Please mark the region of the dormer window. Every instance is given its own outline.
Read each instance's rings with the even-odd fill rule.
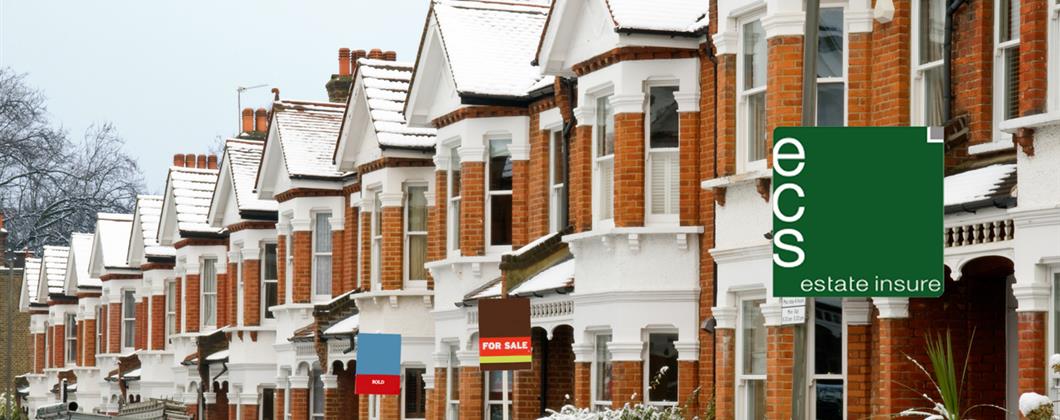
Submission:
[[[331,298],[332,294],[332,249],[331,214],[324,212],[314,214],[313,241],[313,280],[314,294],[318,299],[327,300]]]

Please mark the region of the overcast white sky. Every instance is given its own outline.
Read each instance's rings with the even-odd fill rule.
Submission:
[[[26,74],[30,84],[45,91],[52,119],[66,127],[77,140],[88,126],[98,121],[112,121],[126,141],[129,152],[139,158],[151,193],[160,193],[173,153],[205,153],[218,136],[225,137],[236,134],[238,119],[236,87],[264,84],[280,88],[282,98],[327,100],[324,85],[332,73],[337,73],[337,49],[341,48],[397,50],[399,61],[413,61],[428,6],[428,0],[223,0],[146,1],[138,0],[0,0],[0,65]],[[271,99],[268,87],[244,93],[243,106],[266,107]]]

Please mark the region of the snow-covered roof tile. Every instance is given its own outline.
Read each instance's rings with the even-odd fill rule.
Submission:
[[[359,314],[354,314],[332,325],[323,332],[324,336],[343,334],[349,334],[355,332],[359,327]]]
[[[575,258],[569,258],[545,269],[523,282],[510,291],[508,295],[515,296],[521,296],[530,295],[536,292],[543,292],[572,286],[574,282],[575,266]]]
[[[292,176],[331,177],[340,177],[346,174],[337,170],[337,166],[332,160],[341,125],[345,105],[340,103],[328,103],[284,100],[274,102],[273,111],[279,139],[288,173]]]
[[[63,294],[64,290],[64,283],[67,267],[67,263],[69,258],[70,248],[66,246],[43,246],[43,268],[42,279],[46,280],[48,294]],[[45,300],[46,297],[41,296],[41,301]]]
[[[543,76],[540,68],[531,64],[535,54],[548,14],[548,2],[541,1],[501,2],[478,0],[435,0],[434,11],[440,30],[443,45],[458,92],[488,95],[524,97],[539,83],[551,83],[552,76]]]
[[[121,268],[128,267],[127,261],[129,240],[132,232],[133,215],[127,214],[97,213],[96,234],[100,239],[103,266],[107,268]]]
[[[163,196],[139,195],[136,207],[140,222],[140,231],[145,249],[144,250],[145,255],[150,256],[171,256],[175,255],[175,250],[169,246],[160,246],[158,239],[158,228],[161,217],[163,202]]]
[[[71,237],[70,250],[71,258],[74,264],[73,271],[76,278],[78,287],[100,287],[103,283],[97,278],[92,278],[89,272],[89,267],[91,259],[91,250],[93,238],[93,234],[85,233],[73,233]]]
[[[363,58],[358,60],[357,72],[363,83],[369,113],[381,147],[391,147],[421,149],[429,149],[434,147],[436,130],[432,128],[412,128],[407,126],[403,111],[413,69],[413,64],[398,62]]]
[[[230,172],[234,185],[234,192],[239,210],[277,211],[277,201],[269,199],[261,199],[253,192],[264,147],[264,142],[259,140],[241,139],[229,139],[226,143],[226,149],[227,161],[230,165]]]
[[[497,278],[485,284],[479,288],[465,295],[464,300],[475,300],[485,298],[500,297],[502,290],[502,278]]]
[[[709,2],[700,0],[605,0],[615,25],[616,29],[642,30],[670,32],[695,32],[705,28],[708,23],[707,17]]]
[[[176,211],[177,226],[180,231],[209,232],[218,232],[217,228],[211,227],[208,222],[208,213],[214,189],[216,185],[218,170],[214,169],[179,167],[171,167],[170,172],[170,185],[172,189],[172,197]]]
[[[966,204],[986,199],[1010,197],[1015,180],[1016,164],[997,164],[956,174],[945,177],[944,184],[944,207]]]
[[[24,280],[28,294],[28,302],[37,302],[37,296],[39,288],[40,274],[42,259],[40,258],[26,258],[23,272]]]

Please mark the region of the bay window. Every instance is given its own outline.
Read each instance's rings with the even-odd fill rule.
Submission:
[[[489,159],[487,163],[488,179],[487,204],[489,246],[510,246],[512,242],[512,202],[513,164],[510,151],[511,139],[490,139],[489,144]]]
[[[260,261],[261,265],[261,308],[264,319],[272,319],[276,316],[269,308],[278,304],[278,281],[277,258],[277,244],[273,243],[265,243]]]
[[[568,197],[566,185],[568,152],[565,144],[562,130],[551,131],[549,161],[549,212],[550,230],[557,233],[568,226]]]
[[[741,170],[754,169],[764,169],[767,150],[768,134],[766,128],[767,50],[765,33],[760,20],[756,19],[742,25],[740,35],[741,52],[737,58],[740,69],[738,73],[738,118],[741,122],[738,126],[740,143],[737,152],[740,157]]]
[[[370,233],[370,239],[371,259],[370,263],[371,285],[371,290],[381,290],[381,270],[382,248],[382,214],[381,191],[377,190],[371,194],[373,198],[372,207]]]
[[[202,328],[217,327],[217,273],[216,264],[217,260],[214,258],[205,258],[202,263],[201,288],[201,298]]]
[[[846,123],[845,101],[845,79],[846,73],[844,9],[836,7],[820,8],[820,15],[818,41],[817,69],[817,120],[817,126],[842,126]]]
[[[944,24],[946,0],[921,0],[913,2],[915,14],[913,20],[915,41],[913,45],[914,79],[913,123],[929,126],[942,126],[945,122],[943,112],[943,79],[943,47],[945,31]]]
[[[332,295],[332,237],[331,214],[324,212],[314,214],[313,241],[313,259],[312,263],[313,277],[313,288],[315,297],[324,300],[329,300]]]
[[[647,115],[649,123],[646,124],[648,144],[647,162],[648,170],[647,198],[649,202],[647,208],[651,216],[672,215],[670,221],[676,222],[680,197],[679,184],[680,171],[679,150],[679,127],[678,106],[674,96],[677,86],[654,86],[649,88],[649,97]]]
[[[592,382],[592,407],[598,409],[603,409],[611,407],[613,395],[612,368],[612,356],[608,346],[611,341],[611,334],[597,334],[594,340],[594,358],[591,366]]]
[[[427,372],[425,368],[420,367],[418,368],[405,368],[404,378],[403,401],[404,419],[421,419],[426,417],[426,396],[425,383],[422,376]]]
[[[512,394],[513,384],[511,371],[492,370],[485,373],[486,378],[484,382],[485,388],[484,392],[486,409],[486,419],[491,420],[508,420],[512,418]]]
[[[122,290],[122,302],[121,306],[122,314],[122,346],[127,349],[133,349],[135,345],[136,307],[135,290]]]
[[[460,374],[459,361],[457,357],[458,346],[450,346],[448,363],[446,367],[446,378],[447,382],[446,391],[446,404],[447,408],[446,415],[446,420],[455,420],[459,419],[460,392]]]
[[[764,316],[761,311],[761,305],[765,303],[765,299],[750,299],[741,301],[739,318],[739,334],[737,338],[738,357],[737,366],[737,385],[740,392],[738,408],[741,418],[752,419],[764,419],[766,411],[766,394],[765,385],[766,381],[767,333]]]
[[[614,150],[614,112],[610,104],[611,94],[596,99],[596,123],[594,127],[595,134],[594,157],[597,180],[593,190],[599,190],[597,197],[598,208],[596,210],[596,220],[608,220],[613,218],[613,200]]]
[[[171,280],[166,282],[165,305],[165,335],[167,342],[171,335],[175,334],[176,320],[176,282]]]
[[[447,175],[447,190],[448,204],[447,209],[448,219],[447,223],[448,227],[448,232],[447,239],[449,251],[459,251],[460,247],[461,181],[461,163],[458,147],[454,147],[449,150],[449,169]]]
[[[66,355],[65,360],[66,364],[75,364],[77,357],[77,324],[75,314],[68,314],[65,315],[65,345]]]
[[[645,383],[645,393],[648,404],[663,405],[673,405],[677,403],[678,391],[678,354],[675,344],[679,335],[675,333],[650,333],[648,337],[648,358],[644,377]]]
[[[995,11],[995,34],[994,99],[994,121],[995,141],[1009,137],[1000,131],[1000,122],[1019,117],[1019,106],[1020,24],[1020,0],[997,0]]]
[[[426,195],[427,185],[407,185],[406,190],[405,265],[406,280],[415,281],[425,281],[427,277],[425,266],[427,255],[427,202]]]

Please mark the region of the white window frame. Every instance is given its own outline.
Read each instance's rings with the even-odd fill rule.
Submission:
[[[136,331],[136,313],[135,306],[136,304],[135,289],[122,289],[121,292],[121,333],[121,347],[126,353],[135,349]],[[126,306],[130,303],[130,296],[132,305],[132,316],[130,317]]]
[[[72,365],[76,365],[77,355],[77,324],[76,315],[73,313],[65,313],[65,327],[64,331],[65,335],[65,347],[66,355],[65,364],[69,366]]]
[[[736,303],[738,314],[735,327],[735,376],[735,393],[737,401],[736,406],[736,411],[737,417],[748,417],[748,390],[747,383],[750,381],[759,381],[764,387],[767,381],[767,374],[745,374],[743,369],[744,363],[744,348],[745,344],[742,333],[744,328],[745,318],[743,308],[744,303],[750,301],[761,301],[760,306],[767,303],[766,293],[763,291],[744,294],[739,296]]]
[[[285,277],[285,288],[284,301],[280,304],[284,304],[293,299],[293,266],[294,262],[293,243],[293,226],[289,223],[288,226],[287,233],[284,239],[285,245],[285,254],[281,257],[285,259],[284,275]]]
[[[96,354],[106,354],[104,342],[103,344],[105,338],[104,331],[106,321],[105,316],[106,306],[102,304],[96,308],[97,315],[96,318],[96,327],[95,336],[96,334],[95,350]]]
[[[483,419],[490,419],[490,407],[493,405],[501,405],[502,409],[502,420],[508,420],[512,419],[514,386],[512,382],[514,379],[514,371],[502,370],[504,371],[487,371],[483,372],[483,408],[484,410]],[[502,396],[501,400],[494,400],[490,399],[490,384],[489,375],[492,373],[498,373],[502,375]]]
[[[381,261],[382,257],[382,240],[383,236],[382,225],[382,212],[381,189],[377,189],[369,193],[372,201],[371,207],[372,209],[370,220],[370,267],[371,291],[377,291],[382,290],[381,277],[382,265]]]
[[[600,386],[598,378],[599,374],[599,365],[601,362],[597,357],[598,352],[602,337],[607,337],[607,341],[603,342],[609,356],[611,352],[608,344],[613,341],[613,333],[609,330],[600,331],[593,332],[592,338],[593,340],[592,361],[590,364],[590,393],[591,407],[594,409],[606,409],[612,406],[613,400],[604,400],[600,399],[599,390]],[[613,354],[607,362],[611,363],[613,368]],[[612,382],[614,380],[612,372]],[[616,397],[612,395],[612,399]]]
[[[368,416],[369,420],[378,420],[381,418],[380,413],[380,395],[372,394],[367,396],[368,404]]]
[[[44,364],[43,368],[46,369],[51,367],[52,362],[51,351],[50,353],[52,331],[49,330],[49,325],[46,321],[44,324]]]
[[[218,271],[217,273],[218,259],[215,257],[206,257],[201,260],[200,285],[200,319],[201,331],[217,328],[218,310]],[[213,302],[213,307],[212,320],[207,310],[207,306],[206,301],[211,298]],[[207,287],[207,279],[211,274],[213,277],[213,291],[209,291]],[[208,267],[212,268],[212,274],[208,268]]]
[[[816,360],[815,356],[816,346],[816,330],[815,326],[816,318],[815,312],[816,308],[816,299],[807,299],[806,320],[806,350],[805,377],[807,381],[807,400],[806,409],[811,419],[816,417],[816,381],[821,380],[843,380],[843,402],[842,413],[847,413],[848,398],[849,389],[847,388],[848,356],[847,339],[849,338],[848,331],[848,319],[843,315],[842,304],[840,308],[841,320],[841,368],[842,374],[815,374]]]
[[[445,397],[446,405],[445,420],[458,420],[459,416],[460,399],[453,399],[454,382],[459,383],[459,379],[454,380],[455,376],[460,374],[460,369],[458,355],[459,347],[456,345],[450,345],[448,348],[448,360],[446,366],[446,393]]]
[[[267,317],[269,310],[266,304],[267,288],[267,284],[273,284],[276,289],[277,299],[276,305],[282,304],[279,301],[278,278],[267,279],[265,267],[268,259],[266,249],[269,245],[276,248],[273,264],[276,265],[276,278],[279,274],[278,265],[278,259],[282,257],[278,253],[278,244],[273,241],[264,241],[261,245],[259,260],[260,284],[260,296],[259,301],[261,325],[265,325],[266,322],[275,323],[275,315],[271,318]]]
[[[825,1],[820,6],[821,9],[841,9],[843,18],[841,26],[843,32],[842,36],[843,40],[842,69],[842,76],[830,77],[818,77],[816,81],[817,86],[822,84],[839,83],[843,83],[843,126],[849,125],[849,116],[850,112],[849,105],[849,83],[848,79],[849,73],[849,42],[850,38],[849,23],[846,12],[847,8],[845,3],[840,3],[829,1]],[[815,113],[820,113],[820,107],[815,104]],[[819,94],[814,96],[819,102]],[[818,119],[815,114],[815,126]]]
[[[1005,77],[1005,49],[1013,49],[1019,55],[1020,36],[1019,29],[1016,29],[1014,39],[1002,41],[1000,32],[1001,26],[1001,5],[1003,0],[994,0],[993,8],[994,12],[993,18],[994,22],[993,29],[993,53],[994,58],[993,77],[993,142],[997,145],[1011,143],[1011,135],[1002,132],[1000,126],[1002,122],[1009,120],[1005,115],[1005,86],[1007,81]],[[1019,112],[1017,108],[1017,114],[1013,119],[1019,117]]]
[[[409,390],[406,386],[407,375],[409,369],[419,369],[423,370],[423,374],[421,376],[421,380],[425,380],[423,378],[427,373],[427,369],[425,365],[419,364],[413,364],[406,366],[402,366],[401,371],[401,383],[400,406],[400,410],[401,419],[426,419],[427,408],[424,409],[424,417],[409,417],[406,410],[407,406],[407,398]],[[424,402],[426,402],[428,390],[424,387],[422,391]]]
[[[549,193],[549,226],[551,232],[558,232],[566,228],[569,223],[570,215],[569,195],[566,188],[565,179],[556,179],[556,171],[557,165],[564,164],[564,172],[569,179],[569,166],[566,161],[561,163],[556,161],[557,147],[564,147],[565,141],[562,128],[553,130],[547,131],[548,135],[548,157],[549,164],[548,169],[549,173],[548,177],[549,181],[548,187]],[[561,199],[564,204],[566,213],[565,222],[560,222],[560,205]],[[570,151],[566,151],[562,156],[568,156]]]
[[[236,282],[235,311],[235,320],[228,321],[238,326],[243,326],[244,312],[243,314],[244,302],[244,259],[242,251],[245,249],[243,243],[235,243],[231,246],[234,252],[229,254],[229,258],[228,262],[235,265],[235,273],[228,273],[227,275],[232,276]]]
[[[644,171],[644,196],[645,204],[644,211],[647,225],[679,225],[681,196],[680,189],[680,147],[664,148],[651,148],[651,114],[650,97],[652,88],[658,88],[673,87],[679,89],[679,80],[654,80],[645,83],[643,111],[644,115],[644,156],[645,160]],[[676,173],[676,178],[670,179],[666,184],[669,191],[664,193],[667,208],[671,199],[676,197],[676,204],[662,213],[657,214],[653,213],[653,166],[656,162],[666,158],[674,159],[674,163],[677,167],[677,171],[669,171],[667,177]],[[680,142],[680,110],[676,110],[678,121],[678,142]],[[678,90],[675,89],[674,94],[678,96]],[[671,194],[677,196],[672,198]]]
[[[412,210],[410,189],[415,188],[422,188],[425,200],[424,215],[425,228],[429,225],[428,214],[429,203],[425,202],[429,189],[427,183],[423,181],[411,181],[406,183],[404,187],[405,205],[403,209],[404,215],[402,222],[403,238],[403,277],[406,288],[426,289],[427,285],[427,278],[415,279],[411,278],[411,248],[410,246],[412,237],[423,237],[426,245],[424,249],[424,256],[423,261],[427,262],[427,257],[429,245],[427,241],[428,230],[418,231],[413,231],[409,230],[410,215]]]
[[[650,389],[652,380],[657,373],[650,370],[650,337],[653,335],[674,335],[679,338],[675,341],[675,348],[680,336],[677,328],[652,328],[644,332],[643,339],[645,346],[642,355],[642,394],[646,405],[665,407],[677,406],[681,397],[679,389],[676,401],[654,401],[650,400]],[[678,355],[678,366],[675,366],[675,375],[677,375],[678,387],[680,383],[680,375],[679,371],[680,360]]]
[[[447,250],[450,256],[460,256],[460,211],[463,189],[461,184],[460,186],[461,195],[457,196],[453,195],[455,185],[454,172],[459,172],[461,175],[459,182],[462,182],[462,169],[461,165],[462,161],[459,156],[460,146],[458,143],[449,146],[446,150],[448,157],[448,168],[446,172],[446,185],[447,193],[446,197],[447,205],[446,221],[447,243]]]
[[[911,5],[912,26],[911,33],[911,87],[910,114],[912,125],[927,125],[927,100],[928,96],[926,78],[927,72],[943,67],[944,58],[926,63],[920,63],[920,44],[923,37],[927,35],[921,25],[920,14],[924,12],[921,6],[921,1],[913,1]],[[941,101],[945,101],[948,99],[942,96]],[[947,0],[939,0],[946,4]]]
[[[614,116],[613,107],[609,102],[613,95],[613,88],[609,87],[590,96],[591,100],[595,107],[593,115],[592,125],[591,154],[593,175],[592,176],[592,209],[594,229],[609,229],[614,227],[614,154],[599,156],[600,119],[602,111],[599,106],[602,100],[606,98]],[[603,185],[603,175],[602,165],[610,165],[611,170],[610,189],[611,196],[607,197],[602,193]]]
[[[170,338],[169,337],[177,333],[176,328],[177,322],[176,317],[177,313],[176,310],[177,306],[176,297],[176,280],[167,280],[165,283],[166,288],[165,303],[165,334],[167,344]]]
[[[485,192],[484,217],[485,247],[489,253],[500,253],[512,250],[512,244],[502,245],[492,245],[492,201],[494,196],[507,196],[512,198],[512,209],[514,212],[514,203],[513,190],[500,190],[494,191],[490,189],[491,156],[489,156],[491,143],[495,141],[503,142],[508,141],[509,148],[508,152],[509,156],[513,163],[513,172],[514,170],[514,161],[510,147],[514,145],[514,136],[506,133],[486,136],[486,155],[484,165],[484,188]],[[513,219],[511,225],[512,231],[510,235],[514,241],[514,221]],[[514,188],[514,172],[513,175],[513,184],[512,188]]]
[[[738,51],[736,55],[736,94],[737,106],[736,110],[737,156],[737,172],[748,172],[758,170],[765,170],[767,166],[766,157],[752,161],[749,156],[751,143],[750,134],[748,129],[749,109],[749,97],[760,94],[768,95],[768,81],[759,87],[744,89],[744,67],[746,63],[744,56],[745,31],[743,29],[746,25],[755,21],[760,21],[764,15],[761,11],[738,19],[736,26]],[[766,65],[768,69],[768,52],[766,58]],[[765,154],[768,156],[768,149]]]
[[[311,232],[311,279],[312,295],[314,301],[329,301],[332,297],[332,287],[334,283],[333,269],[335,262],[333,258],[333,254],[334,246],[332,232],[333,227],[332,222],[334,219],[331,211],[325,210],[313,211],[311,219],[312,223]],[[330,258],[332,270],[329,274],[328,290],[318,290],[318,259],[325,257]],[[331,245],[331,249],[325,251],[317,249],[317,241],[318,235],[328,234],[328,240]],[[325,232],[319,232],[319,219],[325,216],[328,218],[328,226]]]

